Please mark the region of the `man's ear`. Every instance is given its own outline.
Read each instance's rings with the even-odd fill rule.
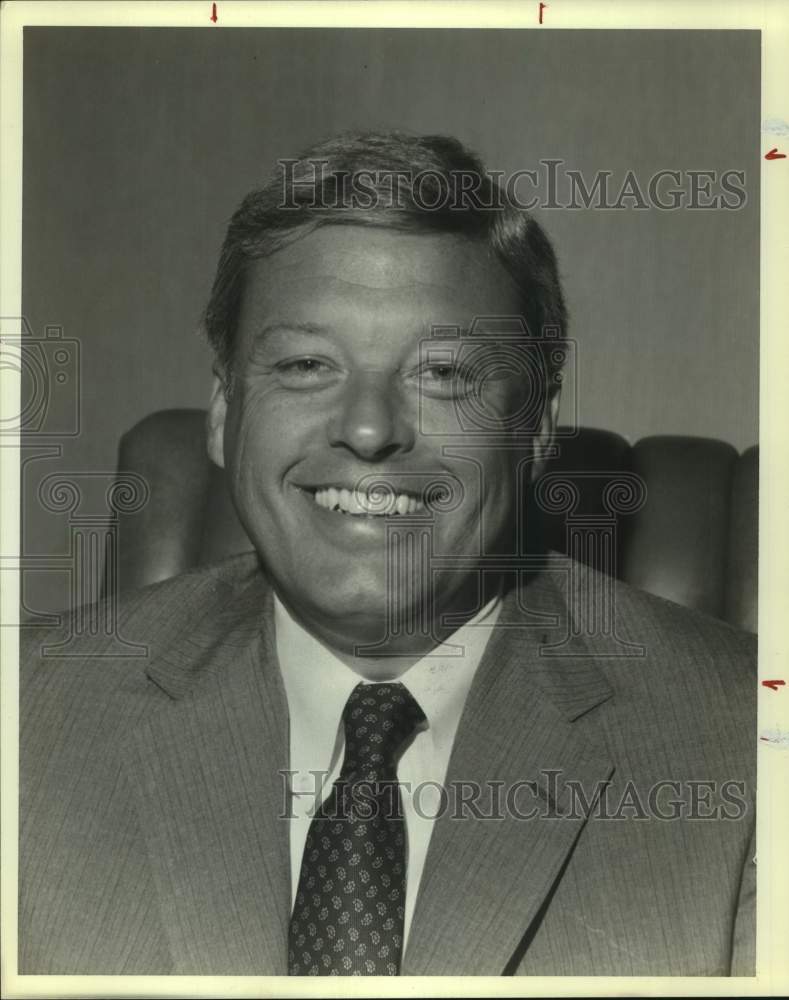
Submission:
[[[561,397],[560,387],[555,387],[550,394],[546,404],[538,433],[533,440],[534,454],[531,466],[532,471],[531,479],[534,483],[545,470],[546,463],[551,456],[551,447],[554,441]]]
[[[224,431],[227,409],[227,382],[222,373],[215,369],[212,393],[208,410],[206,423],[207,449],[210,458],[219,468],[224,468]]]

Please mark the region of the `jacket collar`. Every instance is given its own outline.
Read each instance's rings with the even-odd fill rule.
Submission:
[[[566,595],[572,588],[571,576],[575,571],[588,580],[591,572],[554,553],[549,553],[540,572],[533,573],[524,587],[513,587],[504,596],[498,631],[505,634],[495,644],[520,653],[529,666],[529,678],[570,722],[611,697],[612,691],[596,660],[611,654],[611,645],[584,628],[585,618],[581,608],[573,613]],[[263,641],[275,662],[274,601],[271,586],[255,559],[254,568],[240,589],[228,587],[216,595],[214,612],[205,613],[199,623],[178,635],[159,656],[150,662],[145,673],[173,699],[180,699],[219,669],[231,635],[236,646]],[[489,651],[482,662],[491,660]]]
[[[554,889],[566,869],[588,815],[569,807],[572,781],[582,788],[590,804],[615,769],[591,711],[611,697],[613,692],[595,660],[597,642],[584,635],[583,623],[569,614],[567,595],[579,567],[552,558],[544,571],[526,587],[507,596],[497,632],[491,637],[464,709],[447,775],[447,809],[435,822],[403,965],[404,975],[500,975],[518,961],[540,921]],[[476,818],[458,802],[480,788],[479,805],[486,818]]]
[[[290,904],[290,869],[283,773],[288,767],[288,709],[275,652],[272,592],[259,569],[241,586],[211,593],[212,609],[191,632],[181,634],[149,664],[148,675],[170,698],[139,727],[129,745],[128,762],[138,794],[138,807],[157,880],[175,971],[189,973],[285,975]],[[468,696],[449,764],[447,788],[470,782],[482,788],[497,780],[505,790],[530,781],[540,802],[561,806],[568,794],[567,779],[579,780],[586,790],[609,777],[614,768],[595,730],[578,722],[613,693],[596,661],[596,642],[568,612],[569,563],[554,559],[521,591],[506,595],[497,630],[491,637]],[[435,822],[403,965],[403,974],[502,974],[566,866],[587,818],[523,820],[508,814],[500,821],[453,819],[448,811]],[[530,808],[527,792],[515,804],[522,810]]]
[[[201,588],[192,600],[199,606],[199,620],[190,619],[185,629],[171,637],[165,648],[155,651],[146,669],[147,676],[171,698],[178,700],[198,689],[206,679],[223,671],[233,650],[245,649],[259,642],[268,650],[273,650],[273,596],[271,588],[256,556],[246,554],[236,562],[243,572],[240,579],[225,583],[207,575]]]
[[[175,972],[186,974],[286,974],[290,892],[287,806],[284,771],[288,768],[288,712],[273,645],[272,594],[258,567],[243,586],[212,593],[199,609],[202,619],[193,630],[180,635],[148,665],[148,677],[169,696],[139,725],[128,742],[125,755],[159,895],[159,905]]]

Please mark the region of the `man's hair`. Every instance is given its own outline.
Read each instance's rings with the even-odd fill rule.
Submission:
[[[481,161],[455,138],[438,135],[415,136],[393,131],[343,133],[313,146],[295,159],[280,160],[269,181],[246,196],[230,221],[204,319],[205,330],[222,372],[229,374],[248,261],[267,257],[297,239],[325,225],[365,225],[403,231],[454,234],[485,243],[516,283],[520,292],[522,315],[531,336],[540,336],[545,328],[553,328],[554,344],[566,335],[567,316],[554,252],[546,233],[527,211],[513,207],[494,176],[487,173]],[[548,351],[548,373],[560,366],[550,360],[557,352]]]

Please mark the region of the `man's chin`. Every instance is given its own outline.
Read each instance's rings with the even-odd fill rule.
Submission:
[[[391,615],[391,599],[384,587],[357,589],[339,586],[332,592],[312,596],[312,613],[334,631],[340,633],[344,631],[354,634],[372,632],[382,634]]]
[[[291,586],[282,595],[291,611],[307,629],[317,634],[331,645],[347,653],[354,653],[359,646],[387,644],[397,635],[402,638],[404,624],[408,624],[408,630],[422,631],[419,608],[427,609],[428,603],[426,596],[415,601],[412,594],[406,603],[386,586],[380,577],[374,580],[365,579],[359,580],[341,579],[316,589],[314,583],[308,588],[298,590]],[[398,620],[398,610],[406,621]]]

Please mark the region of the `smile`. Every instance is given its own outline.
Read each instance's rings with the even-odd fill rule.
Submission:
[[[406,493],[397,494],[391,491],[375,490],[368,492],[361,490],[350,490],[346,488],[327,487],[318,489],[313,494],[314,502],[324,509],[352,516],[373,517],[414,514],[426,509],[422,499]]]

